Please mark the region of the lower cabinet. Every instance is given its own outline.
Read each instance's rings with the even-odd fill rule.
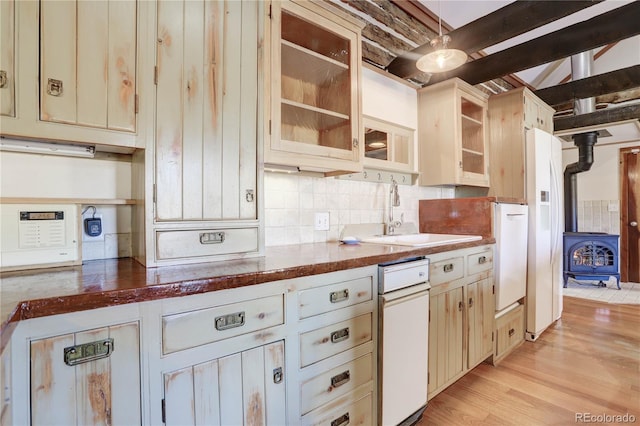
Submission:
[[[125,424],[130,425],[141,424],[141,416],[139,326],[137,322],[122,324],[65,334],[31,341],[30,346],[30,370],[31,424],[54,424],[75,425],[100,424]]]
[[[430,255],[430,279],[432,287],[430,291],[429,346],[429,372],[428,399],[432,398],[480,363],[493,355],[494,306],[493,281],[493,246],[489,245]]]
[[[231,425],[369,425],[377,423],[377,265],[200,294],[109,307],[20,321],[2,354],[2,425],[23,424],[206,425],[212,424]]]
[[[284,341],[279,341],[164,374],[163,422],[167,425],[210,425],[214,424],[231,425],[286,425],[286,397],[284,379]]]
[[[495,318],[496,325],[495,350],[493,360],[494,365],[498,364],[503,358],[511,352],[524,341],[524,304],[518,304],[497,314]]]

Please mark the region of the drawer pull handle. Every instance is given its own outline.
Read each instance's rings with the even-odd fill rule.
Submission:
[[[215,326],[216,330],[221,331],[242,326],[245,324],[245,312],[243,311],[221,316],[215,318]]]
[[[331,426],[344,426],[349,424],[349,414],[348,412],[336,419],[331,422]]]
[[[347,327],[340,330],[331,333],[331,342],[333,343],[337,343],[348,339],[349,337],[349,328]]]
[[[471,298],[469,298],[469,302],[468,305],[470,309],[473,305],[473,299]]]
[[[443,270],[445,273],[452,272],[454,268],[454,264],[450,263],[444,265]]]
[[[63,93],[63,82],[60,80],[48,78],[47,91],[47,93],[52,96],[56,96],[57,97],[62,95]]]
[[[330,302],[332,303],[336,303],[348,300],[349,296],[349,290],[347,289],[343,289],[343,290],[331,292],[330,295]]]
[[[331,385],[334,389],[335,388],[339,387],[349,382],[350,380],[350,372],[351,371],[347,370],[344,372],[332,377],[331,380]]]
[[[515,329],[513,328],[511,328],[508,333],[509,337],[512,337],[515,333]]]
[[[224,242],[225,240],[225,233],[223,232],[206,232],[204,233],[200,233],[199,239],[201,244],[219,244]]]
[[[478,264],[482,264],[486,263],[487,259],[486,256],[480,256],[478,259]]]
[[[282,382],[283,378],[283,374],[282,367],[278,367],[273,370],[273,382],[276,384],[278,384]]]
[[[100,359],[109,357],[114,349],[114,338],[108,338],[102,340],[86,343],[64,348],[64,360],[65,364],[72,366]]]

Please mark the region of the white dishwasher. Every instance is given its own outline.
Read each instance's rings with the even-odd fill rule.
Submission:
[[[411,425],[419,419],[426,407],[427,401],[429,293],[429,260],[421,257],[379,265],[379,357],[378,362],[379,424],[385,426],[400,425]]]

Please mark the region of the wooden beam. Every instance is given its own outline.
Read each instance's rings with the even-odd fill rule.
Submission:
[[[597,16],[593,18],[551,33],[546,35],[466,64],[448,73],[435,74],[428,84],[446,80],[453,77],[459,77],[472,85],[536,66],[591,49],[640,34],[640,2],[633,2]]]
[[[449,33],[452,40],[450,46],[464,51],[468,53],[473,53],[500,42],[516,36],[595,4],[602,0],[592,1],[571,1],[561,0],[556,1],[520,0],[512,3],[488,15],[484,16]],[[415,64],[416,58],[432,51],[432,47],[427,43],[414,49],[410,55],[397,57],[388,67],[389,72],[402,77],[411,76],[416,70]]]
[[[618,122],[628,120],[636,119],[640,120],[640,104],[635,104],[622,107],[604,109],[592,113],[582,114],[576,116],[560,117],[554,119],[554,132],[591,126]]]
[[[618,92],[640,86],[640,64],[626,68],[585,78],[535,91],[537,96],[551,106],[558,105],[570,100],[588,98],[611,93]]]

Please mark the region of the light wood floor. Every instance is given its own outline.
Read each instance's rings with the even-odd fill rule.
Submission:
[[[575,298],[565,297],[562,318],[543,333],[536,342],[525,342],[497,366],[482,364],[431,400],[418,425],[555,425],[576,424],[576,413],[589,413],[593,416],[602,415],[622,415],[629,413],[635,417],[635,424],[640,424],[640,305],[611,304]]]

